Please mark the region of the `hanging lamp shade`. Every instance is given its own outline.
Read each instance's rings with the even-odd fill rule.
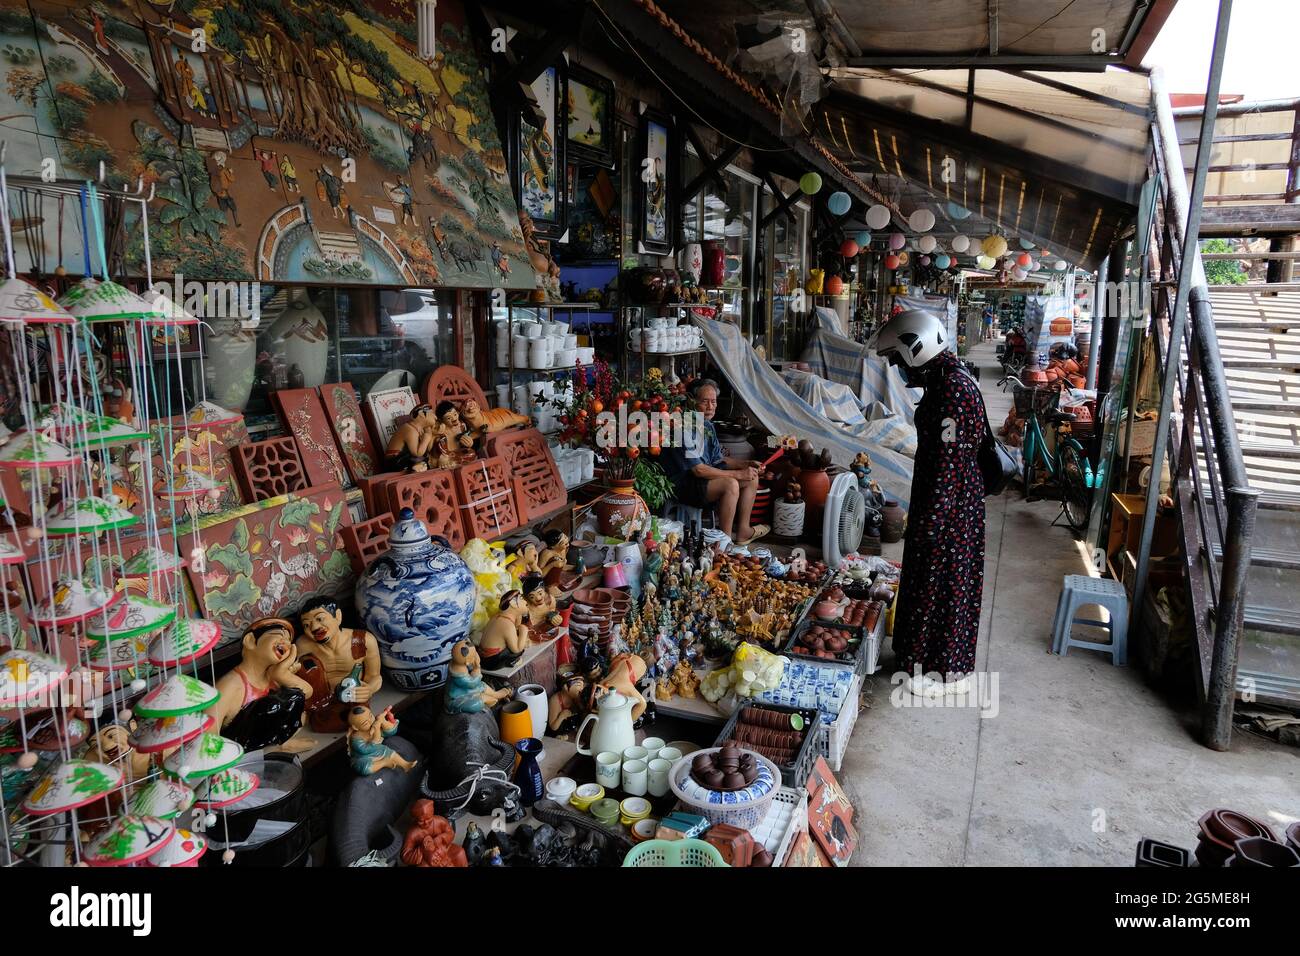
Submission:
[[[9,278],[0,283],[0,322],[21,322],[25,324],[73,324],[74,317],[40,289],[20,278]]]
[[[191,808],[195,800],[195,791],[182,782],[166,776],[161,775],[153,777],[139,786],[131,793],[129,801],[129,813],[155,817],[170,821]]]
[[[73,810],[103,798],[121,785],[123,773],[120,769],[110,764],[79,760],[67,760],[59,763],[48,771],[22,801],[21,808],[35,817]]]
[[[886,228],[890,223],[892,216],[889,208],[882,204],[876,204],[868,208],[865,217],[866,223],[871,230],[880,230]]]
[[[73,428],[72,433],[67,436],[68,445],[75,451],[106,448],[131,443],[150,440],[149,433],[112,416],[86,416],[83,422]]]
[[[935,224],[936,218],[933,212],[929,208],[922,207],[913,211],[908,220],[909,226],[915,231],[921,233],[929,231]]]
[[[183,307],[171,296],[155,287],[145,292],[142,297],[152,307],[152,313],[143,319],[145,324],[153,326],[169,326],[198,325],[200,320]]]
[[[950,217],[959,221],[967,219],[971,215],[971,211],[954,202],[948,202],[947,209]]]
[[[954,252],[959,253],[964,253],[968,251],[971,243],[969,237],[962,234],[958,234],[951,240],[950,245]]]
[[[40,432],[26,431],[12,437],[0,450],[0,467],[19,469],[51,469],[65,467],[74,464],[78,459],[65,445]]]
[[[205,732],[166,757],[162,766],[167,772],[187,782],[200,780],[232,767],[242,758],[244,751],[242,746],[232,740],[210,732]]]
[[[166,667],[185,665],[206,653],[218,643],[221,637],[221,627],[214,622],[201,619],[184,618],[175,622],[172,627],[151,639],[148,648],[148,660],[157,666]]]
[[[933,235],[923,235],[918,239],[917,246],[918,250],[924,254],[928,254],[934,251],[937,246],[937,241]]]
[[[151,599],[140,595],[132,594],[112,608],[106,615],[98,616],[85,626],[85,635],[94,641],[121,640],[152,634],[170,625],[176,618],[175,605]]]
[[[174,475],[166,487],[158,491],[157,497],[176,499],[197,497],[221,491],[221,486],[206,474],[190,469],[180,471]]]
[[[124,866],[143,861],[163,849],[174,837],[175,830],[172,824],[158,818],[134,814],[128,814],[115,818],[108,828],[91,842],[83,855],[83,860],[92,867]]]
[[[82,622],[116,603],[124,597],[124,592],[104,587],[97,587],[76,579],[66,579],[56,584],[51,595],[33,608],[30,619],[41,626],[55,627]]]
[[[112,280],[99,280],[88,277],[71,286],[56,302],[74,317],[89,323],[132,321],[158,316],[151,303]]]
[[[120,571],[123,576],[134,577],[164,578],[179,571],[187,566],[187,562],[172,552],[153,545],[149,545],[133,553],[122,565]]]
[[[175,674],[146,694],[135,706],[135,713],[143,718],[178,716],[204,710],[216,703],[220,695],[214,687],[184,674]]]
[[[0,536],[0,566],[24,563],[25,555],[23,551],[10,536]],[[0,501],[0,507],[3,507],[3,501]]]
[[[151,753],[179,747],[209,730],[215,723],[213,716],[200,712],[170,717],[148,718],[138,722],[137,729],[131,734],[129,739],[136,750],[142,753]]]
[[[196,867],[199,859],[207,852],[208,846],[205,837],[188,830],[176,826],[173,838],[157,852],[149,856],[143,863],[147,867],[170,868]]]
[[[95,534],[105,531],[129,527],[138,523],[143,519],[121,506],[120,499],[115,495],[104,496],[88,495],[69,502],[63,502],[47,515],[46,532],[51,536]]]
[[[195,404],[187,413],[182,427],[187,428],[210,427],[234,423],[242,417],[241,413],[229,410],[207,400],[202,400]]]
[[[257,774],[236,767],[232,767],[207,777],[195,787],[196,796],[195,800],[196,806],[205,809],[216,809],[229,806],[245,798],[257,788],[260,782]]]
[[[982,250],[986,256],[996,259],[1002,256],[1007,252],[1008,246],[1006,239],[997,235],[989,235],[982,241]]]
[[[23,706],[38,696],[43,697],[69,673],[69,667],[65,662],[48,655],[25,649],[10,649],[0,655],[0,710]]]
[[[93,670],[101,672],[113,672],[147,664],[146,658],[148,643],[144,635],[128,638],[114,639],[98,643],[89,650],[87,657],[88,666]]]

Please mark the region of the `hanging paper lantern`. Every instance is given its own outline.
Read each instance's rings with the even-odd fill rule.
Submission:
[[[872,230],[882,230],[888,226],[892,217],[889,208],[881,204],[877,204],[872,206],[868,209],[865,217],[868,227]]]
[[[1028,268],[1032,261],[1032,257],[1027,252],[1023,252],[1018,256],[1016,258],[1017,265],[1023,268]]]
[[[952,219],[959,221],[964,220],[970,216],[971,212],[967,209],[954,202],[948,202],[947,207],[949,215]]]
[[[858,255],[860,248],[859,244],[854,239],[845,239],[840,246],[840,255],[846,258],[852,258]]]
[[[1022,250],[1033,250],[1036,244],[1032,240],[1028,240],[1022,238],[1018,241]]]
[[[807,195],[814,195],[822,189],[823,181],[821,175],[815,172],[807,172],[799,180],[800,190]]]
[[[937,241],[933,235],[924,235],[919,238],[917,242],[917,246],[920,252],[929,254],[934,251],[937,245]]]
[[[967,252],[970,246],[970,240],[966,235],[958,234],[952,240],[950,244],[954,252],[959,253],[963,253]]]
[[[906,237],[901,233],[892,233],[889,239],[889,245],[891,250],[897,251],[902,249],[906,244]]]
[[[152,634],[170,625],[176,619],[176,608],[171,604],[154,600],[141,595],[132,594],[105,614],[86,624],[85,633],[88,638],[95,641],[111,640],[116,641]]]
[[[172,820],[192,807],[195,801],[195,792],[185,784],[167,776],[160,775],[150,779],[136,788],[130,795],[129,804],[129,811],[133,814],[156,817],[165,820]]]
[[[129,737],[132,746],[141,753],[153,753],[179,747],[203,734],[212,728],[215,722],[211,715],[201,712],[194,712],[172,717],[149,718],[139,721],[136,729]]]
[[[1012,274],[1015,279],[1019,281],[1026,279],[1028,274],[1027,270],[1017,265],[1012,271]]]
[[[51,595],[36,605],[32,610],[31,619],[40,626],[58,627],[85,621],[121,600],[125,596],[123,591],[89,585],[78,579],[64,579],[55,584]]]
[[[106,796],[121,785],[123,775],[120,769],[110,764],[79,760],[69,760],[61,762],[51,769],[24,798],[21,805],[25,812],[34,816],[44,816],[80,808]]]
[[[826,295],[840,295],[843,291],[844,285],[840,276],[832,274],[826,278],[824,290]]]
[[[995,235],[990,235],[983,240],[982,245],[982,249],[986,256],[996,259],[1006,253],[1008,247],[1006,241],[1003,237]]]
[[[931,257],[927,255],[922,255],[919,260],[920,264],[923,266],[929,266],[931,263]]]
[[[41,433],[28,431],[14,436],[0,449],[0,466],[15,469],[52,469],[66,467],[79,460],[70,450],[60,443]]]
[[[176,827],[174,836],[167,844],[144,860],[145,867],[158,868],[185,868],[196,867],[200,858],[207,852],[208,846],[205,837],[183,828]]]
[[[216,809],[229,806],[245,798],[257,788],[260,781],[257,774],[235,767],[211,775],[196,785],[195,789],[196,805],[204,809]]]
[[[214,622],[200,619],[186,618],[178,621],[165,632],[154,637],[149,643],[148,656],[150,663],[163,667],[188,664],[215,646],[221,636],[220,626]]]
[[[977,258],[977,263],[980,268],[984,270],[992,270],[996,263],[996,260],[990,256],[984,255],[979,255]]]
[[[903,251],[898,254],[900,265],[904,266],[908,265],[910,259],[910,255],[907,251]]]
[[[115,495],[104,497],[89,495],[70,502],[63,502],[47,516],[46,532],[52,536],[87,534],[96,534],[104,531],[128,527],[140,522],[141,518],[121,506],[120,499]]]
[[[116,818],[105,831],[93,840],[83,855],[83,860],[92,867],[124,866],[142,861],[163,849],[173,839],[175,831],[171,823],[152,817],[128,814]]]
[[[952,263],[952,259],[946,254],[941,253],[935,257],[935,263],[938,269],[947,269]]]
[[[1061,272],[1065,271],[1069,268],[1068,263],[1064,260],[1057,260],[1054,265],[1055,271]]]
[[[0,283],[0,322],[21,322],[27,324],[73,324],[73,316],[60,306],[43,291],[21,278],[9,278]]]
[[[891,253],[885,257],[884,263],[886,269],[892,271],[898,269],[900,265],[900,259],[899,255]]]
[[[123,564],[119,572],[125,577],[139,577],[164,578],[186,567],[187,562],[172,552],[150,544],[133,553]]]
[[[853,238],[863,250],[869,247],[872,238],[870,232],[865,230],[861,230],[856,232]]]
[[[112,280],[98,280],[87,277],[74,284],[57,300],[57,304],[77,318],[89,323],[130,321],[159,317],[151,303]]]
[[[207,709],[219,700],[219,694],[214,687],[183,674],[175,674],[143,697],[134,708],[136,714],[142,717],[160,717],[177,716]]]
[[[852,202],[850,197],[846,192],[840,191],[836,191],[829,196],[827,202],[827,208],[832,215],[838,216],[847,213],[851,207]]]
[[[1030,269],[1031,272],[1036,272],[1040,271],[1041,267],[1041,263],[1038,259],[1031,260]]]
[[[34,698],[43,695],[61,681],[69,672],[69,665],[56,658],[27,649],[9,649],[0,655],[0,710],[24,706]]]
[[[933,212],[927,208],[922,207],[913,211],[908,221],[911,228],[915,231],[921,233],[928,232],[935,224],[935,216]]]
[[[206,399],[195,404],[186,415],[185,421],[182,427],[189,428],[212,427],[234,423],[242,417],[241,413],[228,410]]]
[[[243,756],[244,748],[236,742],[213,733],[204,733],[164,758],[163,767],[167,772],[187,782],[198,780],[234,766]],[[200,796],[196,791],[196,802]]]

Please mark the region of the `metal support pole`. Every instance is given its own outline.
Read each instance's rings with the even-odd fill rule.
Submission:
[[[1104,287],[1116,290],[1115,302],[1116,308],[1107,310],[1104,314],[1098,350],[1098,369],[1096,382],[1097,396],[1097,417],[1099,422],[1105,419],[1105,404],[1111,385],[1120,335],[1127,334],[1127,328],[1121,329],[1121,325],[1127,320],[1120,307],[1127,300],[1117,293],[1124,281],[1128,254],[1128,242],[1119,242],[1108,253]],[[1091,457],[1095,464],[1099,462],[1102,445],[1103,429],[1097,428],[1094,437]]]
[[[1094,295],[1089,354],[1087,358],[1087,367],[1085,389],[1096,389],[1098,380],[1097,367],[1101,342],[1101,328],[1107,313],[1106,295],[1109,254],[1098,267]]]

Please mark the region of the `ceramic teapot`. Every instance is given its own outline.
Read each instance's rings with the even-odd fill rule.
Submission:
[[[385,673],[399,689],[411,691],[437,687],[446,681],[452,647],[469,634],[476,601],[476,585],[467,564],[439,537],[430,536],[426,526],[409,507],[402,509],[389,534],[389,551],[374,560],[359,579],[355,590],[356,606],[366,629],[376,636]]]
[[[578,754],[593,755],[604,752],[613,752],[621,755],[624,750],[635,745],[635,732],[631,714],[632,700],[619,692],[610,692],[600,700],[596,713],[588,714],[579,727],[574,739]],[[594,720],[595,726],[591,734],[590,747],[584,748],[581,743],[584,730]]]

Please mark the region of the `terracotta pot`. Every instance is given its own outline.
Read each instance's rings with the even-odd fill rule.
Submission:
[[[649,515],[649,510],[643,499],[635,492],[633,480],[615,481],[609,490],[595,507],[600,532],[604,535],[625,540],[631,535],[631,523],[637,519],[645,520]]]
[[[1200,834],[1195,854],[1199,864],[1206,867],[1222,867],[1234,853],[1236,841],[1256,837],[1262,837],[1276,842],[1275,836],[1268,826],[1244,814],[1220,808],[1209,811],[1199,820]]]
[[[804,469],[799,472],[798,482],[801,487],[804,501],[809,509],[820,511],[824,507],[831,485],[831,481],[825,469]]]
[[[1239,839],[1234,845],[1234,854],[1227,862],[1227,867],[1238,868],[1300,868],[1300,856],[1291,847],[1261,836]]]
[[[882,512],[881,541],[885,543],[895,543],[903,539],[906,523],[906,513],[897,502],[887,501]]]

